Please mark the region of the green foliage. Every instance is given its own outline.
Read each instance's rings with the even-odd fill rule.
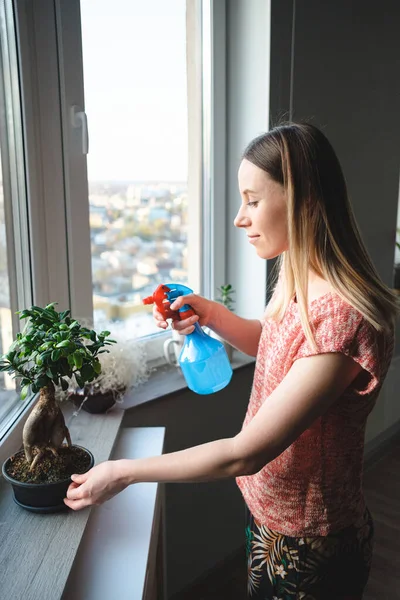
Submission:
[[[400,250],[400,243],[397,241],[395,242],[398,249]],[[397,228],[397,234],[399,234],[400,236],[400,228]]]
[[[228,309],[233,312],[233,308],[234,302],[232,295],[236,293],[231,284],[223,285],[217,289],[220,295],[217,299],[217,301],[224,305]]]
[[[57,312],[54,307],[58,303],[52,303],[43,308],[36,306],[16,312],[20,319],[29,319],[22,333],[18,333],[8,352],[0,357],[0,371],[5,371],[21,379],[21,399],[25,399],[30,387],[34,394],[51,382],[65,391],[68,389],[68,382],[64,377],[71,378],[73,374],[79,386],[83,388],[85,384],[92,382],[101,373],[101,364],[97,355],[109,351],[104,347],[117,342],[108,337],[111,333],[105,330],[98,334],[93,330],[81,326],[79,322],[70,317],[70,311]]]

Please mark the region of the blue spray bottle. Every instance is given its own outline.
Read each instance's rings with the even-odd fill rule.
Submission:
[[[210,394],[221,390],[230,382],[232,375],[232,369],[223,344],[205,333],[197,322],[193,333],[186,335],[179,359],[179,363],[188,386],[194,392],[200,394]],[[159,285],[152,296],[143,299],[144,304],[156,304],[160,312],[164,315],[165,319],[176,317],[176,312],[182,320],[196,313],[187,303],[177,311],[172,311],[169,306],[178,297],[193,293],[191,289],[181,284],[169,283]]]

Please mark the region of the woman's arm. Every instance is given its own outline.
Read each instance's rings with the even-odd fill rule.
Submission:
[[[132,483],[141,482],[199,482],[253,474],[279,455],[340,397],[363,368],[351,358],[341,353],[332,352],[297,359],[285,377],[264,403],[246,428],[233,438],[223,439],[165,455],[133,460],[108,461],[95,466],[85,474],[72,476],[73,483],[69,487],[65,504],[75,510],[106,501]]]
[[[104,462],[94,467],[86,473],[78,475],[72,475],[72,482],[69,487],[64,503],[73,510],[79,510],[87,506],[100,504],[108,500],[131,484],[142,482],[202,482],[235,477],[247,473],[246,461],[237,456],[235,438],[228,438],[207,443],[184,450],[163,455],[139,459],[124,459]]]
[[[141,459],[131,460],[122,459],[118,462],[119,476],[126,485],[142,482],[185,482],[189,483],[211,481],[239,476],[246,473],[246,462],[235,454],[235,438],[228,438],[214,441],[173,453]]]
[[[260,320],[256,319],[246,319],[238,316],[219,303],[215,303],[216,305],[212,313],[212,316],[208,325],[212,330],[237,349],[251,356],[256,356],[259,342],[262,330],[262,325]]]

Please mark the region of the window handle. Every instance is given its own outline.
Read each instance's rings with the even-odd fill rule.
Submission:
[[[84,155],[88,154],[88,148],[89,142],[88,135],[87,114],[79,107],[75,105],[70,108],[71,122],[72,128],[81,128],[82,152]]]

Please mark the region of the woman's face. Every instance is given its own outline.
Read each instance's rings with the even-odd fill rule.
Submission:
[[[239,167],[238,176],[239,188],[242,199],[242,204],[234,221],[234,225],[244,229],[250,243],[254,245],[259,257],[266,259],[272,259],[288,249],[287,210],[287,196],[283,186],[276,182],[264,171],[244,158]]]

